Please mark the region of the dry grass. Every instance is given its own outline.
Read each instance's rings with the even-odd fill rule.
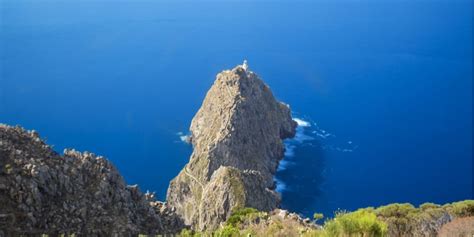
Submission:
[[[438,234],[439,237],[473,237],[474,235],[474,217],[462,217],[464,218],[460,218],[453,220],[453,221],[446,224],[442,227]]]

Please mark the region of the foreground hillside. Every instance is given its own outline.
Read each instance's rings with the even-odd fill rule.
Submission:
[[[227,221],[217,231],[194,232],[186,229],[181,232],[181,236],[283,236],[331,237],[346,236],[399,236],[428,237],[432,236],[449,237],[459,236],[470,237],[474,235],[474,200],[468,200],[442,205],[427,203],[421,205],[417,208],[410,204],[392,204],[376,208],[369,207],[352,212],[337,212],[335,218],[325,220],[321,227],[315,223],[322,220],[322,215],[315,214],[315,220],[302,219],[295,215],[279,209],[271,212],[261,212],[250,208],[246,208],[235,211]]]

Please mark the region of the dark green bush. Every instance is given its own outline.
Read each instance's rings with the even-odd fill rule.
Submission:
[[[226,222],[226,225],[229,225],[235,227],[246,219],[247,219],[249,215],[255,213],[259,213],[259,211],[253,208],[242,208],[235,210],[231,215]]]
[[[238,228],[228,225],[225,226],[216,231],[214,236],[219,237],[236,237],[240,236],[240,233]]]
[[[180,232],[179,236],[182,237],[193,237],[194,235],[193,231],[192,231],[188,229],[184,229]]]

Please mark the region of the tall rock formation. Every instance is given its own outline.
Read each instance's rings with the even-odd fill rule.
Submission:
[[[201,107],[193,119],[190,127],[191,139],[194,149],[189,162],[179,174],[171,181],[167,195],[167,201],[184,220],[186,224],[190,225],[199,230],[214,229],[229,216],[232,209],[240,207],[252,207],[266,211],[273,210],[279,206],[280,196],[275,190],[275,184],[273,176],[284,153],[283,139],[293,137],[297,123],[292,120],[289,107],[275,99],[269,87],[254,73],[248,70],[246,64],[221,72],[208,92]]]
[[[122,177],[111,163],[104,158],[87,152],[82,153],[67,149],[62,156],[58,154],[42,141],[36,132],[0,124],[0,236],[10,236],[38,234],[77,234],[87,236],[101,236],[128,235],[162,233],[174,233],[183,227],[181,222],[165,204],[154,201],[153,194],[143,194],[139,191],[137,186],[127,186]]]

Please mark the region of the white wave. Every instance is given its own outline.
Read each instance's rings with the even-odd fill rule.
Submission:
[[[281,193],[287,190],[287,187],[285,183],[280,180],[276,178],[274,178],[274,179],[276,183],[276,191],[280,193]]]
[[[352,148],[346,148],[338,146],[332,145],[325,145],[321,147],[325,150],[327,150],[336,151],[346,153],[354,152],[358,147],[357,145]]]
[[[348,152],[353,152],[353,149],[344,148],[336,147],[335,149],[336,151],[345,152],[343,153]]]
[[[294,164],[294,162],[289,161],[285,160],[281,160],[279,163],[279,165],[277,171],[277,172],[285,170],[289,167],[287,166],[290,166]]]
[[[304,132],[297,132],[294,138],[294,140],[300,143],[302,143],[306,141],[314,140],[314,137],[304,134]]]
[[[317,128],[313,131],[311,132],[314,134],[318,137],[323,138],[321,139],[326,139],[330,137],[336,137],[335,135],[328,132],[324,130],[319,128],[320,127],[315,127]]]
[[[189,143],[190,143],[190,140],[191,136],[189,135],[182,135],[181,137],[180,135],[180,139],[182,142]]]
[[[296,133],[295,138],[291,141],[297,141],[296,145],[303,144],[308,141],[314,140],[316,139],[320,141],[324,144],[325,149],[342,152],[353,152],[357,147],[352,140],[346,141],[338,141],[336,135],[322,128],[315,122],[311,120],[307,121],[299,118],[293,118],[298,123],[298,127],[296,129]],[[288,153],[294,156],[293,151],[296,147],[292,147],[291,153]]]
[[[180,139],[180,141],[185,143],[189,144],[191,139],[191,135],[187,134],[182,133],[184,132],[177,132],[176,135],[178,135]]]
[[[293,157],[295,153],[294,152],[295,146],[287,143],[285,145],[285,150],[284,157]]]
[[[294,121],[296,121],[298,125],[296,129],[296,133],[294,138],[292,140],[302,143],[309,140],[314,140],[314,137],[305,134],[306,127],[307,128],[311,127],[311,122],[309,122],[299,118],[293,118]]]
[[[298,126],[305,127],[310,127],[311,125],[311,123],[307,121],[303,120],[299,118],[293,118],[294,121],[297,122]]]
[[[284,159],[280,161],[277,171],[281,171],[285,170],[290,164],[294,163],[287,160],[290,159],[295,156],[295,149],[298,145],[310,140],[314,140],[315,138],[311,136],[305,134],[305,132],[306,128],[311,127],[311,123],[307,121],[298,118],[294,118],[294,121],[296,121],[298,125],[296,128],[296,133],[294,138],[285,141],[285,146]]]

